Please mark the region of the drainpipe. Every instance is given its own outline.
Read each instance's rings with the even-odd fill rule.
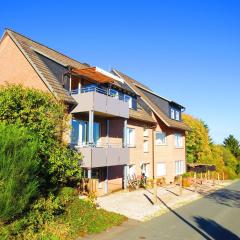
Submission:
[[[105,120],[107,121],[106,124],[107,125],[106,128],[107,141],[106,156],[106,177],[105,184],[106,188],[105,190],[107,194],[108,192],[108,156],[109,140],[109,131],[110,121],[109,119]]]
[[[124,119],[124,123],[123,134],[123,147],[126,148],[127,146],[127,119]],[[124,165],[123,174],[123,186],[125,190],[127,187],[127,165]]]
[[[152,158],[153,168],[152,166],[153,174],[153,180],[155,177],[155,148],[153,147],[155,147],[154,143],[155,131],[153,127],[152,130]]]

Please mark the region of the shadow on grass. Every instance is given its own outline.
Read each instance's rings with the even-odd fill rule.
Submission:
[[[216,222],[210,219],[206,219],[201,217],[193,217],[195,221],[198,225],[198,227],[208,234],[212,239],[217,240],[223,239],[230,240],[239,240],[240,238],[236,235],[227,229],[223,227]]]

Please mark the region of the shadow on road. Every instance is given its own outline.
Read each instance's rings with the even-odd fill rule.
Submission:
[[[240,208],[240,191],[233,190],[229,189],[222,189],[220,190],[219,190],[206,196],[206,198],[208,198],[215,201],[219,204],[221,204],[230,207]]]
[[[202,236],[204,239],[208,240],[212,240],[209,236],[202,231],[187,220],[171,208],[159,197],[158,196],[159,201],[172,213],[186,224]]]
[[[236,235],[227,229],[223,227],[216,222],[210,219],[206,219],[201,217],[193,217],[195,221],[198,225],[198,227],[208,234],[208,235],[212,237],[212,239],[217,240],[223,239],[230,240],[239,240],[240,238]]]
[[[209,240],[219,240],[223,239],[230,240],[240,240],[240,238],[236,235],[227,229],[223,227],[216,222],[210,219],[206,219],[198,216],[199,217],[193,217],[194,221],[196,222],[198,226],[194,225],[170,207],[158,196],[158,200],[172,213],[182,221],[194,230],[204,238],[204,239]],[[207,196],[206,197],[210,198],[216,201],[221,204],[229,205],[230,204],[226,202],[231,200],[232,204],[230,206],[232,207],[237,205],[239,207],[240,192],[238,191],[230,190],[226,189],[223,189],[218,191]],[[150,190],[149,193],[153,194]]]

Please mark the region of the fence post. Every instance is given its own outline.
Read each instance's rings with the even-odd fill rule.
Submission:
[[[153,179],[154,191],[154,203],[157,204],[157,179],[155,178]]]
[[[179,195],[182,195],[182,191],[183,183],[182,184],[183,179],[181,175],[180,177],[180,181],[179,188]]]
[[[215,172],[212,173],[213,179],[213,187],[215,184]]]

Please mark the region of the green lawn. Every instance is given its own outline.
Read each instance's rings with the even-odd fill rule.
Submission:
[[[31,219],[31,211],[27,221],[29,221],[29,218],[32,225],[25,224],[23,228],[23,219],[19,219],[5,225],[0,223],[0,239],[7,240],[15,239],[28,240],[68,240],[75,239],[79,236],[83,236],[87,234],[96,233],[102,232],[109,228],[114,226],[119,225],[124,222],[127,218],[124,216],[111,212],[106,211],[102,209],[97,209],[95,205],[92,201],[88,200],[80,200],[77,195],[68,200],[64,208],[64,212],[55,216],[44,222],[32,224],[35,220],[37,213],[32,213],[35,218]],[[49,214],[49,211],[44,210],[46,211],[39,214]],[[36,230],[36,225],[41,227]],[[42,217],[41,215],[38,219]]]

